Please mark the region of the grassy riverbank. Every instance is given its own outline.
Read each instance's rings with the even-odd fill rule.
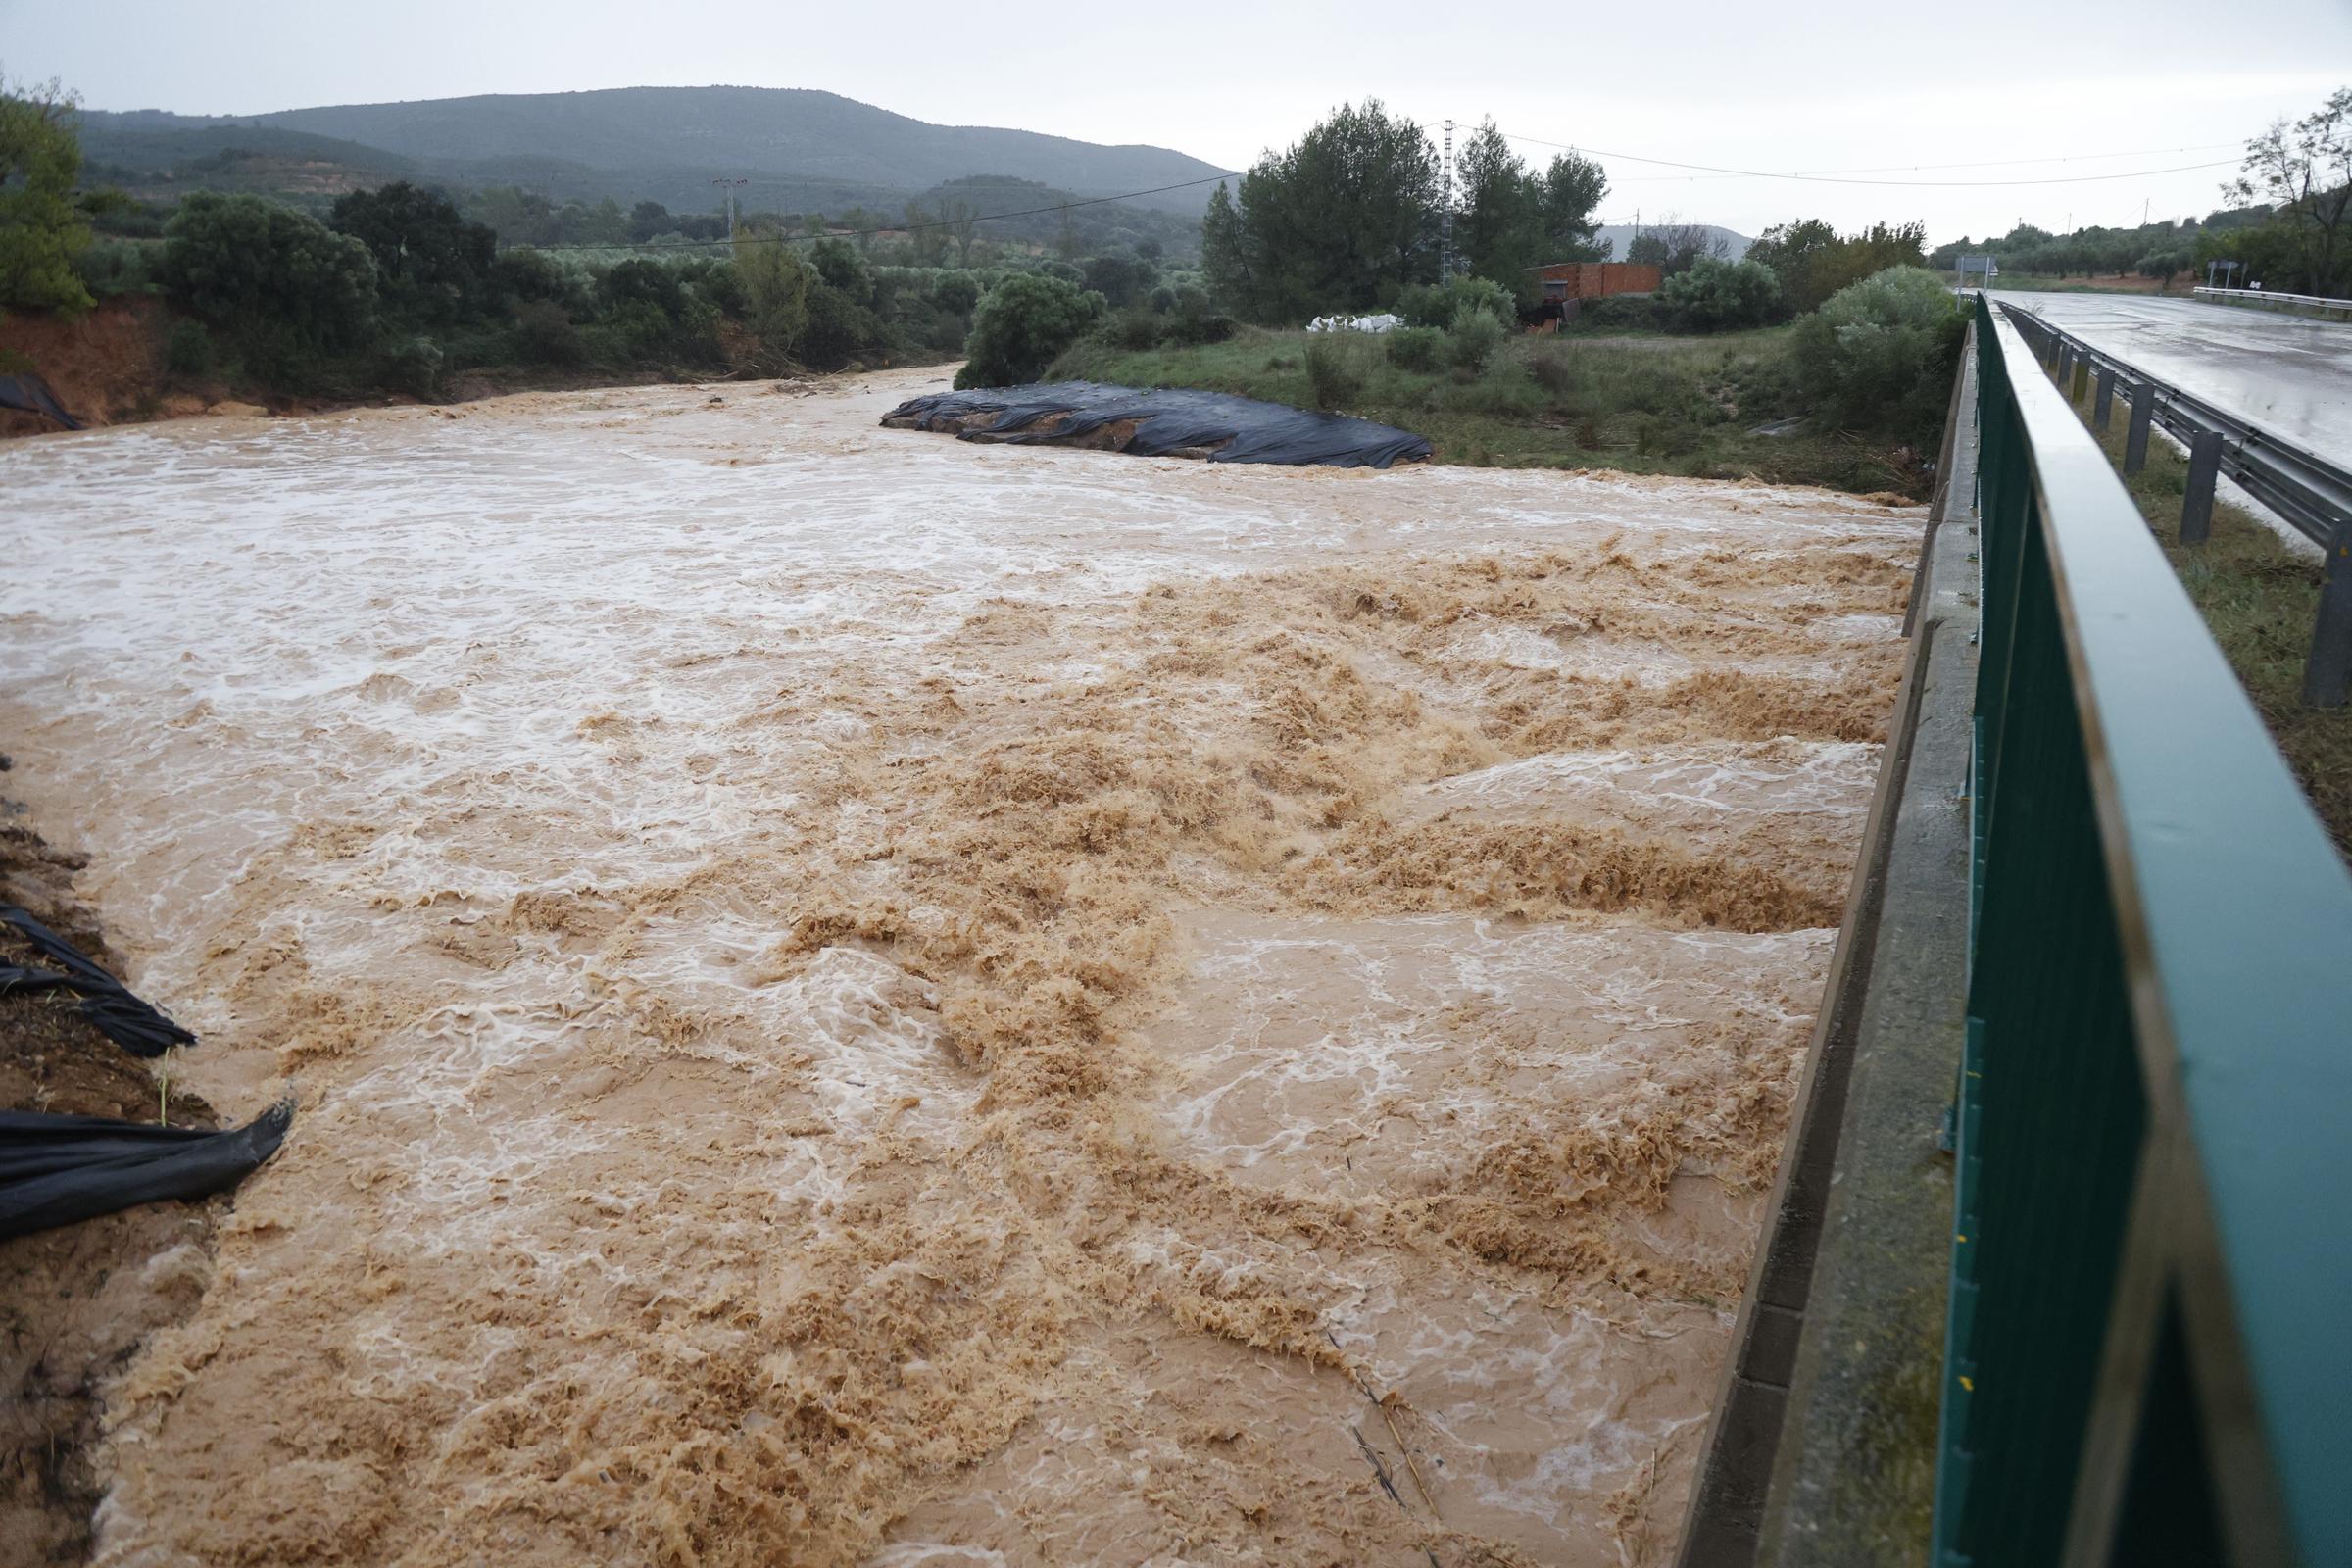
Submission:
[[[1438,462],[1473,466],[1615,468],[1633,472],[1765,481],[1924,497],[1933,481],[1916,450],[1887,441],[1823,429],[1804,419],[1784,434],[1758,434],[1758,426],[1786,425],[1802,413],[1791,357],[1792,326],[1706,336],[1512,337],[1482,369],[1411,368],[1396,363],[1383,336],[1250,329],[1223,343],[1126,350],[1101,338],[1085,339],[1061,355],[1051,374],[1143,386],[1198,387],[1308,408],[1325,407],[1416,431],[1432,439]],[[1323,356],[1320,390],[1309,351]]]

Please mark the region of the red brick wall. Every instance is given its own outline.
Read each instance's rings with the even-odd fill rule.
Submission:
[[[1662,270],[1654,266],[1611,262],[1607,263],[1565,263],[1548,265],[1536,270],[1540,280],[1566,282],[1568,298],[1594,298],[1612,295],[1654,292],[1662,283]]]

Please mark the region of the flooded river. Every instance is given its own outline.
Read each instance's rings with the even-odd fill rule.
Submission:
[[[290,1090],[303,1107],[284,1152],[238,1193],[194,1315],[151,1344],[112,1388],[100,1561],[126,1564],[1547,1564],[1661,1563],[1669,1556],[1848,878],[1893,689],[1919,513],[1816,492],[1499,470],[1301,471],[986,446],[874,426],[936,371],[815,386],[632,389],[277,420],[209,420],[39,439],[1,449],[0,733],[42,830],[93,855],[84,883],[146,992],[204,1036],[171,1071],[239,1118]]]

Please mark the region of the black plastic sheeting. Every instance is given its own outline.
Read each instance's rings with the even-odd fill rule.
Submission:
[[[1069,443],[1122,419],[1141,421],[1123,451],[1148,456],[1201,452],[1212,462],[1387,467],[1395,462],[1428,460],[1433,450],[1427,438],[1352,416],[1303,411],[1236,395],[1189,389],[1143,390],[1081,380],[1011,388],[957,391],[913,398],[893,410],[883,422],[929,430],[956,428],[961,438],[1023,444]],[[1054,415],[1069,417],[1051,430],[1031,431],[1022,428]],[[998,415],[986,424],[965,424],[974,415]]]
[[[0,1239],[61,1226],[158,1200],[197,1200],[231,1187],[273,1154],[284,1139],[294,1110],[290,1102],[281,1102],[242,1128],[209,1132],[95,1117],[0,1111]]]
[[[22,991],[66,989],[80,996],[76,1010],[116,1043],[136,1056],[153,1057],[175,1046],[194,1045],[196,1036],[146,1003],[18,906],[0,906],[0,920],[23,934],[56,969],[0,964],[0,996]]]
[[[43,415],[69,430],[84,429],[82,423],[64,409],[47,383],[40,376],[28,374],[0,374],[0,407]]]
[[[242,1128],[211,1131],[86,1116],[0,1110],[0,1239],[56,1227],[150,1201],[200,1199],[233,1186],[277,1151],[291,1122],[292,1103],[284,1101]],[[78,994],[77,1011],[132,1054],[154,1057],[173,1046],[194,1044],[195,1036],[131,992],[20,906],[0,905],[0,921],[20,932],[55,968],[0,964],[0,998],[18,992],[65,990]]]

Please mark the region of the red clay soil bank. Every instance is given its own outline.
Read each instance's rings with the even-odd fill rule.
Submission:
[[[159,411],[162,382],[162,335],[168,318],[162,304],[152,298],[109,300],[73,320],[56,315],[14,312],[0,315],[0,360],[19,360],[48,382],[61,404],[88,427],[153,418]],[[13,411],[0,411],[0,437],[44,433],[58,428],[44,417]]]

